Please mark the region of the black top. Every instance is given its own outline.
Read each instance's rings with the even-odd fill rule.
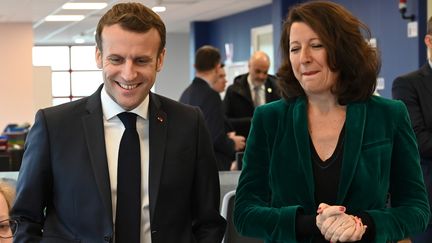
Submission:
[[[340,174],[342,166],[345,127],[343,127],[339,136],[337,145],[331,157],[324,161],[323,162],[317,153],[313,144],[312,139],[310,139],[310,146],[313,172],[314,174],[315,196],[315,203],[318,205],[323,202],[330,205],[335,205],[337,201],[337,196],[339,185]],[[313,237],[313,242],[316,243],[327,242],[316,225],[316,215],[305,215],[299,212],[296,218],[296,231],[298,239]],[[375,234],[375,228],[372,220],[367,213],[363,213],[356,215],[361,218],[363,223],[368,226],[368,227],[360,242],[371,242]]]

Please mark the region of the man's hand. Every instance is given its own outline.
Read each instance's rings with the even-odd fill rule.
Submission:
[[[241,136],[235,134],[235,132],[229,132],[227,134],[230,139],[234,141],[235,149],[236,151],[240,151],[244,149],[245,145],[245,137]]]

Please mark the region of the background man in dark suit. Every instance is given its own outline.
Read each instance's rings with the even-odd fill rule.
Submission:
[[[267,54],[261,51],[256,51],[251,57],[248,64],[249,72],[245,74],[238,76],[234,79],[233,84],[228,87],[223,102],[226,116],[232,125],[237,134],[241,135],[247,138],[249,132],[251,119],[256,106],[280,99],[280,95],[277,86],[275,77],[267,74],[270,66],[270,60]]]
[[[424,181],[428,191],[429,199],[429,203],[432,204],[432,67],[432,18],[429,18],[427,26],[427,33],[424,39],[428,52],[429,60],[420,69],[396,78],[393,83],[392,90],[392,94],[393,98],[402,100],[407,105],[413,128],[415,132],[421,158],[421,166],[423,171]],[[413,242],[432,242],[432,222],[430,221],[426,232],[413,237]]]
[[[136,242],[155,243],[178,242],[184,243],[197,242],[221,242],[225,228],[225,221],[219,214],[219,184],[216,163],[209,134],[199,109],[186,106],[150,92],[155,81],[157,72],[161,70],[165,53],[165,26],[159,16],[140,3],[122,3],[116,5],[105,14],[99,22],[96,35],[96,59],[98,67],[103,71],[104,84],[90,97],[62,105],[37,111],[34,125],[29,133],[22,165],[18,180],[16,201],[11,215],[21,222],[14,242],[113,242],[114,237],[117,243]],[[118,194],[120,177],[119,148],[120,141],[125,127],[117,115],[126,111],[137,117],[136,124],[139,142],[140,180],[137,187],[140,194],[138,226],[134,231],[129,223],[117,224],[116,204],[123,195]],[[126,225],[126,234],[120,237],[118,228]],[[137,240],[124,240],[129,234],[138,235]]]
[[[203,46],[197,50],[195,57],[195,68],[196,72],[195,77],[191,84],[185,89],[180,98],[180,102],[194,106],[198,106],[202,111],[207,125],[210,131],[213,143],[213,147],[218,161],[218,166],[219,170],[232,170],[236,169],[235,156],[235,152],[243,149],[245,145],[245,138],[234,133],[227,133],[224,121],[224,116],[221,98],[218,92],[212,89],[213,85],[219,80],[219,75],[221,71],[221,57],[218,49],[212,46]]]

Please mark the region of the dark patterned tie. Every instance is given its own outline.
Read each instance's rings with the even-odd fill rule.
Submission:
[[[259,106],[260,104],[261,106],[261,100],[260,98],[261,94],[260,90],[261,86],[258,85],[253,87],[254,93],[254,97],[253,102],[255,107]]]
[[[125,130],[121,139],[119,148],[118,163],[117,188],[117,199],[115,227],[115,243],[139,243],[140,241],[141,204],[141,170],[140,147],[140,143],[138,134],[136,130],[136,125],[137,115],[129,112],[124,112],[117,115],[125,126]]]

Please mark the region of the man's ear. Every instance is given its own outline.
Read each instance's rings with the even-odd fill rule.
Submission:
[[[166,49],[164,48],[158,56],[156,63],[156,70],[157,72],[161,71],[163,66],[165,54],[166,53]]]
[[[103,58],[102,51],[97,47],[96,46],[95,54],[95,58],[97,66],[100,69],[102,69],[103,65]]]

